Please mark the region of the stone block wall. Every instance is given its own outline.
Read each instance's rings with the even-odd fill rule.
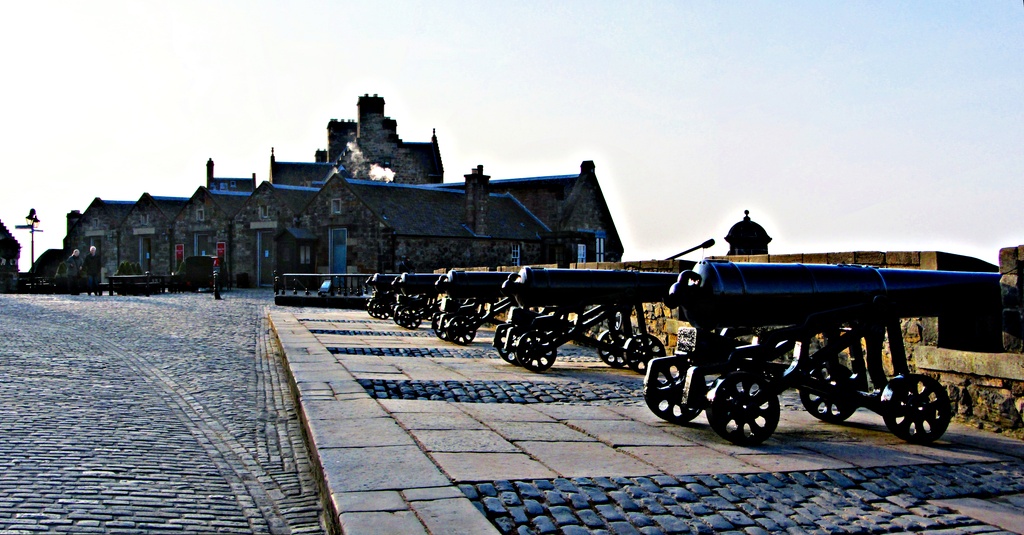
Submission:
[[[999,271],[1001,275],[1002,319],[1002,352],[974,352],[940,348],[926,340],[911,348],[919,371],[935,377],[946,386],[954,403],[956,417],[978,426],[1024,439],[1024,354],[1022,324],[1024,313],[1021,271],[1024,267],[1024,246],[1002,248],[999,257]]]

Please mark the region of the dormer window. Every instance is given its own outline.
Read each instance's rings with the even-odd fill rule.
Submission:
[[[233,189],[237,189],[237,181],[232,180],[231,182],[230,180],[230,189],[235,190]]]

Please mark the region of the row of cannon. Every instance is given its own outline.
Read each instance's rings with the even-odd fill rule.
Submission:
[[[514,273],[451,271],[446,274],[375,274],[367,282],[375,291],[367,306],[369,314],[413,330],[429,319],[437,337],[460,345],[471,344],[483,323],[497,323],[492,344],[505,361],[539,373],[554,365],[559,347],[573,341],[593,346],[604,363],[617,368],[628,367],[645,375],[643,393],[646,404],[659,418],[677,424],[687,423],[703,412],[715,433],[737,445],[757,445],[772,436],[781,416],[780,393],[795,388],[805,409],[823,422],[842,423],[861,407],[877,412],[893,435],[912,443],[927,444],[943,435],[952,417],[948,391],[931,376],[909,372],[900,319],[976,311],[981,315],[1000,305],[999,273],[887,269],[856,265],[764,264],[703,260],[680,273],[524,268]],[[695,337],[687,344],[682,339],[671,356],[659,339],[647,332],[643,304],[659,302],[679,310],[679,317],[692,325]],[[882,353],[887,342],[890,358],[887,366]]]

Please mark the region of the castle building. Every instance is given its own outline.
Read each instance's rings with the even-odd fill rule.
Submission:
[[[215,178],[213,159],[207,160],[206,181],[189,198],[142,196],[136,201],[104,201],[96,197],[84,213],[69,212],[65,250],[97,245],[108,276],[123,261],[137,262],[153,274],[171,274],[186,256],[209,255],[221,257],[222,273],[240,284],[270,285],[277,273],[367,273],[396,271],[400,262],[422,271],[453,267],[621,261],[622,246],[591,161],[582,162],[579,174],[492,180],[479,165],[465,174],[462,181],[446,183],[436,132],[429,142],[404,142],[397,134],[397,121],[384,115],[384,98],[365,94],[357,100],[358,120],[328,122],[327,149],[316,149],[313,162],[278,162],[272,148],[267,180],[257,185],[256,178]]]

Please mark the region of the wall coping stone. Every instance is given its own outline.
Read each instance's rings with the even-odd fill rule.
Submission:
[[[913,349],[913,355],[917,368],[921,369],[951,373],[958,373],[1012,380],[1017,381],[1024,381],[1024,354],[1014,353],[987,353],[973,352],[925,346],[918,346]]]

